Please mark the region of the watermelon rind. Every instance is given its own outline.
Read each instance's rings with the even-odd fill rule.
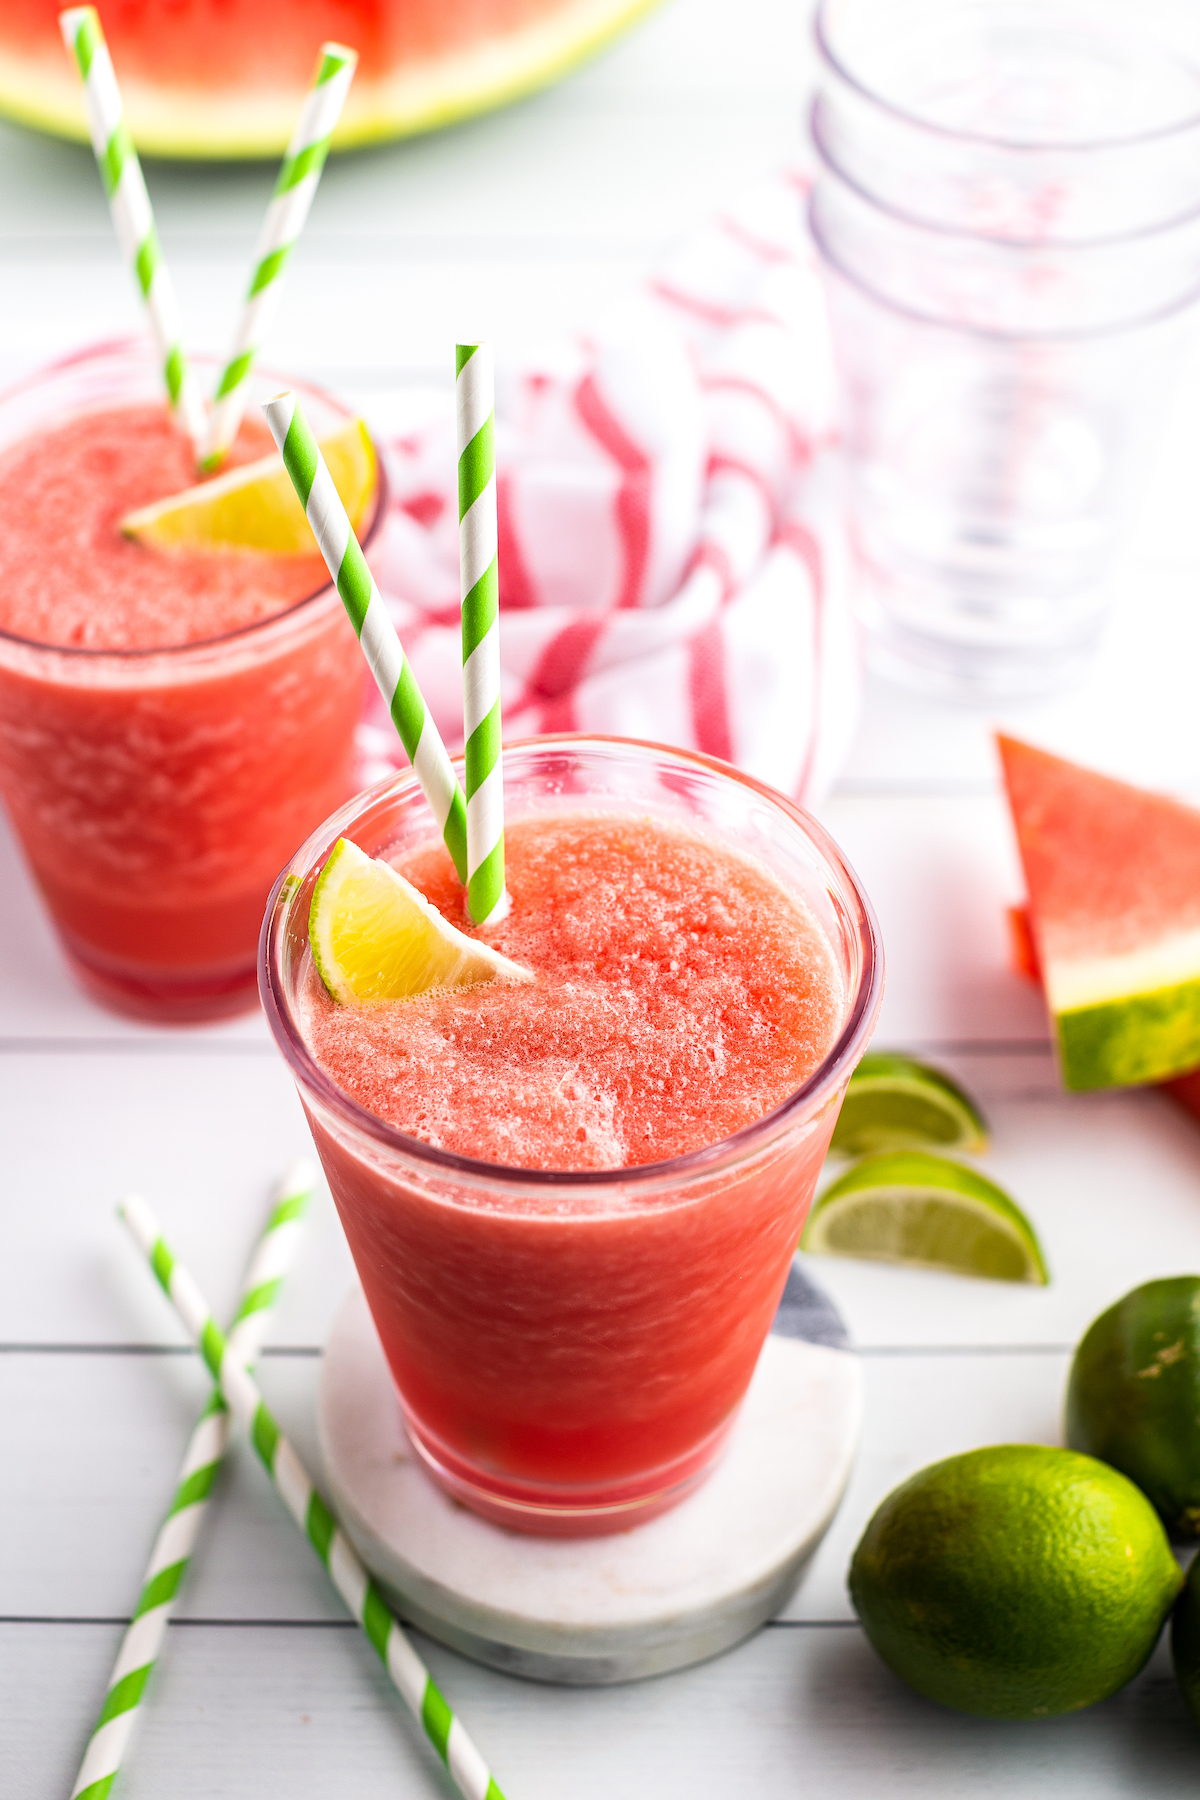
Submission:
[[[1167,1081],[1200,1065],[1200,810],[1171,796],[1142,789],[1001,734],[997,741],[1027,887],[1033,940],[1025,964],[1040,973],[1053,1023],[1064,1086],[1076,1092]]]
[[[398,68],[379,78],[360,76],[351,89],[332,147],[342,149],[429,132],[513,102],[557,81],[617,37],[660,0],[572,0],[569,5],[504,36]],[[235,87],[220,93],[125,79],[121,82],[125,111],[136,146],[145,154],[192,160],[253,159],[281,156],[291,135],[303,95]],[[19,123],[70,139],[89,140],[80,86],[66,56],[22,55],[0,44],[0,113]]]
[[[1148,992],[1136,992],[1056,1013],[1059,1061],[1064,1084],[1071,1092],[1154,1083],[1193,1069],[1200,1063],[1200,972],[1196,978]]]

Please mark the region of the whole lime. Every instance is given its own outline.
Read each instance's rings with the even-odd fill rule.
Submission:
[[[929,1466],[891,1493],[872,1517],[851,1561],[849,1593],[873,1647],[893,1671],[918,1692],[953,1709],[985,1716],[1025,1719],[1068,1712],[1100,1701],[1127,1683],[1146,1664],[1184,1580],[1161,1523],[1137,1487],[1107,1465],[1072,1451],[1025,1444],[982,1449]]]
[[[1192,1539],[1200,1534],[1200,1276],[1187,1275],[1152,1281],[1133,1290],[1093,1321],[1075,1353],[1067,1389],[1065,1433],[1068,1444],[1121,1470],[1143,1490],[1173,1535]]]
[[[1171,1648],[1173,1665],[1177,1680],[1189,1710],[1196,1722],[1200,1725],[1200,1557],[1192,1561],[1185,1586],[1174,1611],[1171,1628]]]

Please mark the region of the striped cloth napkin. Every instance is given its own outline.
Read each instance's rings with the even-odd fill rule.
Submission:
[[[855,726],[860,681],[833,441],[833,378],[827,326],[814,255],[804,224],[804,179],[784,174],[696,235],[594,337],[554,348],[516,373],[499,395],[497,439],[503,719],[506,738],[546,731],[584,730],[655,739],[721,756],[805,803],[819,799],[837,772]],[[423,692],[449,748],[462,746],[462,714],[453,422],[443,422],[387,446],[391,513],[370,559]],[[374,780],[401,759],[395,735],[375,699],[360,731],[366,779]]]

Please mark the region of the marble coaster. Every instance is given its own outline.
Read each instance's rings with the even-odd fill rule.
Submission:
[[[776,1322],[723,1455],[712,1475],[672,1511],[623,1533],[589,1539],[549,1539],[517,1533],[480,1519],[444,1494],[425,1472],[408,1438],[393,1385],[360,1289],[348,1295],[327,1345],[320,1388],[319,1423],[326,1470],[343,1525],[404,1618],[474,1660],[523,1677],[572,1684],[608,1684],[665,1672],[705,1659],[748,1636],[785,1604],[838,1506],[856,1450],[862,1409],[861,1377],[837,1313],[795,1264]]]

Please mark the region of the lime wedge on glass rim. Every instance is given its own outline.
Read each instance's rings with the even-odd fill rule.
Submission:
[[[1036,1235],[1022,1211],[1000,1187],[973,1169],[952,1160],[922,1152],[905,1151],[866,1156],[830,1184],[815,1201],[800,1242],[801,1250],[948,1271],[990,1279],[1045,1284],[1050,1280]]]
[[[528,982],[533,972],[450,925],[423,895],[386,862],[368,857],[356,844],[339,837],[314,886],[309,915],[310,946],[318,973],[335,1002],[350,1005],[415,996],[432,988],[466,987],[501,977]]]
[[[988,1127],[971,1099],[943,1073],[900,1053],[877,1052],[865,1055],[851,1077],[831,1143],[831,1153],[852,1156],[896,1150],[931,1148],[979,1153],[988,1147]]]
[[[316,553],[316,541],[281,457],[274,452],[125,515],[119,523],[123,534],[157,550],[200,552],[256,551],[279,555]],[[319,442],[335,486],[356,531],[368,516],[378,488],[378,468],[374,447],[362,421],[355,418]]]

